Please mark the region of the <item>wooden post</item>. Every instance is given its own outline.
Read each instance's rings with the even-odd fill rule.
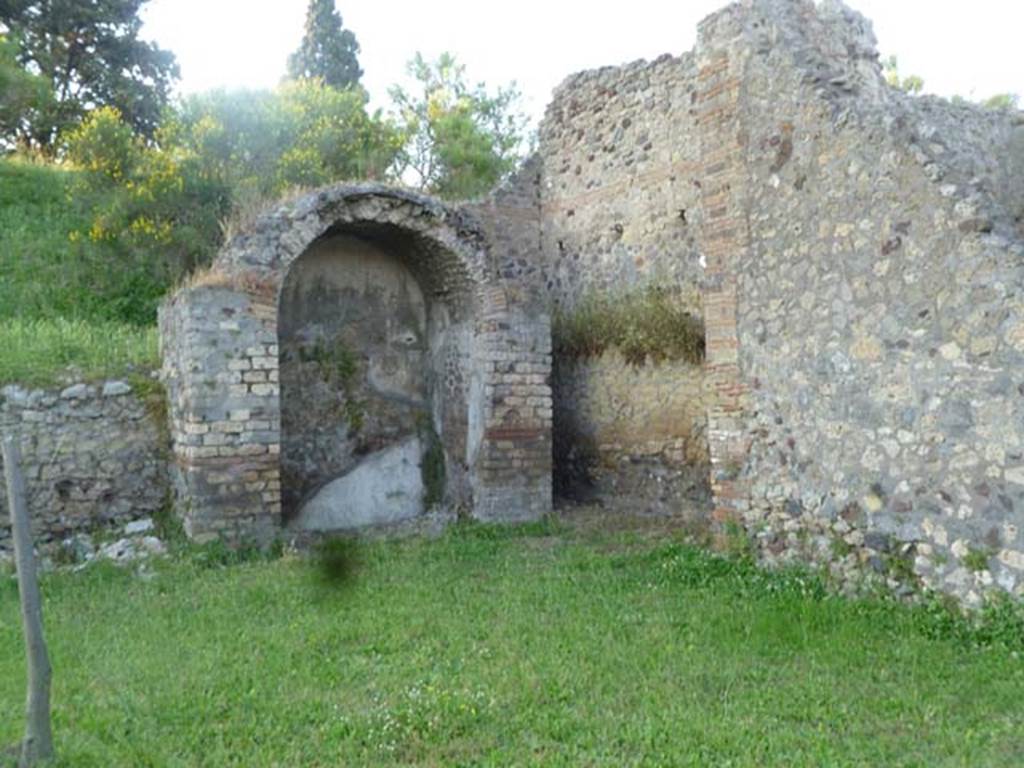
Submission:
[[[25,487],[20,465],[20,451],[18,443],[12,436],[4,436],[1,444],[14,547],[28,669],[25,739],[22,743],[19,768],[31,768],[40,762],[54,757],[50,712],[50,696],[51,668],[43,634],[41,604],[27,505]]]

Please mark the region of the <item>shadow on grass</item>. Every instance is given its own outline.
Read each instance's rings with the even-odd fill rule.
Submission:
[[[357,575],[364,564],[365,556],[362,544],[353,536],[334,536],[323,540],[316,545],[311,554],[311,564],[316,584],[323,592],[338,592],[347,590],[355,584]]]

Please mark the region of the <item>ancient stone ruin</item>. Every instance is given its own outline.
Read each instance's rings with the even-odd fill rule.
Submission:
[[[285,204],[230,241],[206,276],[168,302],[161,323],[174,452],[176,493],[188,534],[194,537],[221,536],[266,541],[284,525],[299,530],[335,530],[398,522],[421,516],[432,506],[469,511],[482,520],[534,519],[551,508],[550,326],[546,315],[524,312],[489,256],[488,240],[478,221],[427,198],[377,185],[331,187]]]
[[[742,0],[705,19],[693,52],[572,75],[558,89],[541,125],[537,152],[514,179],[483,200],[452,206],[382,185],[341,185],[285,202],[229,241],[211,271],[168,300],[161,317],[175,506],[192,536],[265,540],[284,531],[333,530],[420,520],[434,511],[492,520],[534,519],[551,509],[552,490],[650,511],[692,510],[720,527],[745,530],[764,559],[830,563],[835,574],[911,578],[976,604],[988,590],[1024,591],[1024,115],[909,95],[885,85],[870,23],[837,1]],[[631,358],[614,348],[568,355],[564,334],[601,297],[623,302],[647,291],[670,297],[702,324],[703,362],[672,355]],[[75,417],[80,398],[53,396],[57,415],[22,391],[0,413],[25,427]],[[127,479],[103,487],[119,499],[139,492]],[[33,481],[47,488],[68,479],[52,475]]]

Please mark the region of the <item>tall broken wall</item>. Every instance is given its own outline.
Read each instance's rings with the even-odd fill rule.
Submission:
[[[840,573],[868,566],[890,574],[911,569],[928,584],[976,603],[989,587],[1024,593],[1024,291],[1024,249],[1019,228],[1024,196],[1021,116],[909,97],[884,85],[869,23],[839,3],[798,0],[760,0],[735,4],[704,22],[699,44],[704,195],[705,308],[716,317],[708,330],[709,366],[723,399],[712,416],[712,449],[718,514],[744,520],[768,558],[799,557],[831,561]]]
[[[689,301],[694,314],[700,315],[698,288],[701,269],[696,239],[698,228],[696,108],[696,68],[691,54],[578,73],[558,87],[540,129],[538,163],[540,229],[535,279],[537,290],[556,311],[571,313],[591,296],[619,295],[653,286],[671,289]],[[557,343],[553,374],[556,486],[564,493],[587,492],[579,485],[593,485],[596,492],[636,499],[642,504],[678,509],[684,497],[702,497],[708,474],[703,377],[700,366],[684,362],[630,364],[615,350],[585,360],[558,355]]]

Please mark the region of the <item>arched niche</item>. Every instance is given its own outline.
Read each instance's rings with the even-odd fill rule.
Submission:
[[[483,406],[479,383],[473,393],[472,349],[475,302],[467,275],[457,261],[441,258],[438,247],[397,226],[359,223],[334,227],[318,238],[291,264],[282,285],[278,315],[281,418],[282,513],[286,525],[300,529],[333,530],[401,522],[436,508],[464,507],[472,500],[467,473],[479,448],[480,430],[470,441],[469,423],[482,424]]]
[[[286,202],[234,236],[218,256],[212,270],[170,298],[161,311],[161,335],[175,462],[176,505],[192,537],[267,540],[285,528],[344,529],[420,515],[430,504],[489,520],[527,520],[550,510],[550,327],[548,318],[510,308],[506,286],[491,265],[487,239],[471,216],[422,196],[377,185],[339,185]],[[391,483],[400,471],[406,481]]]

